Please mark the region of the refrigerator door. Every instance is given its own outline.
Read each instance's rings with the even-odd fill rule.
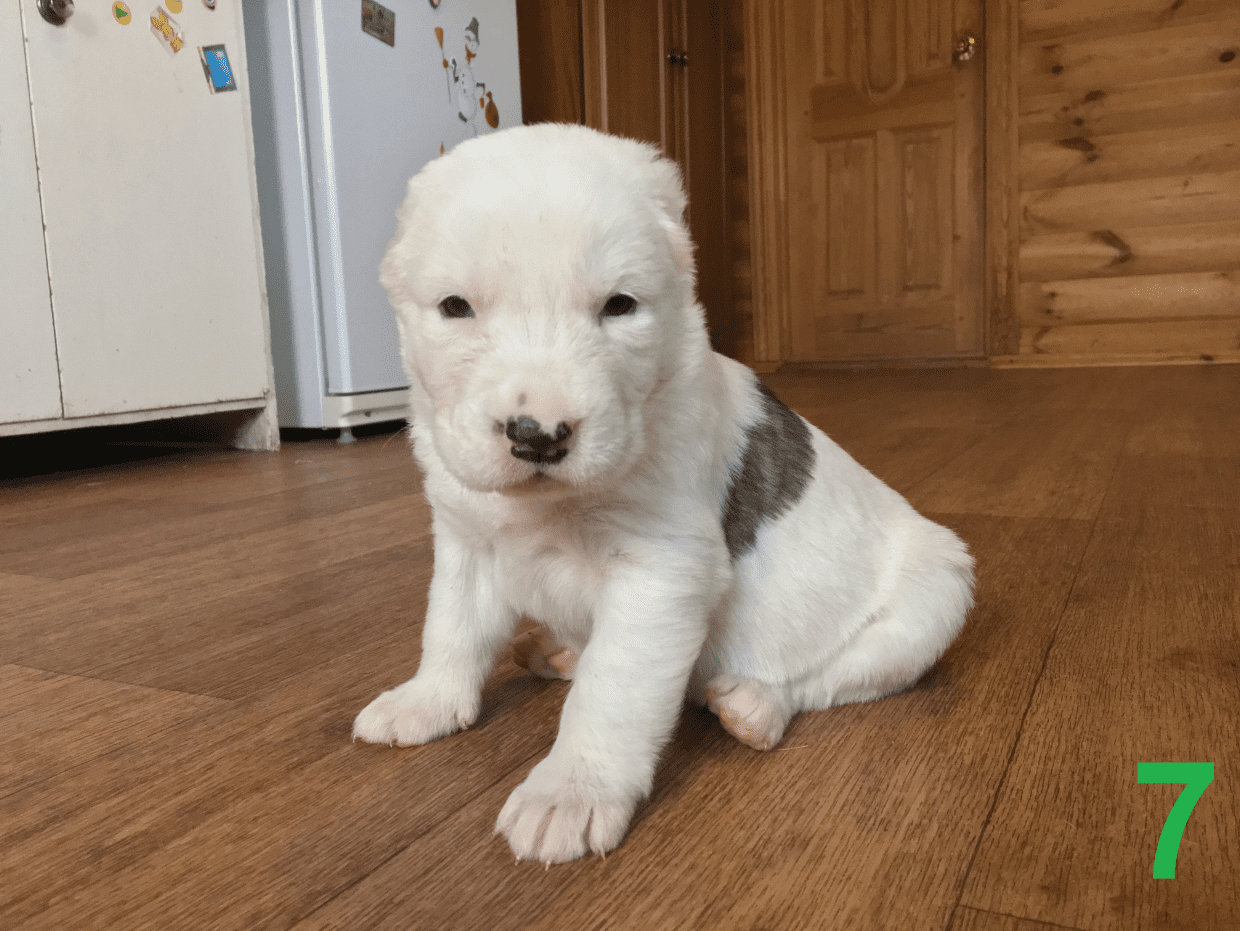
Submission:
[[[521,123],[515,0],[433,4],[427,0],[352,0],[299,0],[299,15],[312,192],[328,394],[352,394],[404,387],[407,383],[401,364],[393,312],[378,281],[378,266],[395,226],[395,209],[403,198],[408,179],[426,163],[465,139]]]

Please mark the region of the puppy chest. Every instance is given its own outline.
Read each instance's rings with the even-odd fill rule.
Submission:
[[[511,540],[495,549],[498,581],[508,603],[519,612],[553,627],[577,630],[588,624],[600,591],[607,575],[606,558],[588,550],[577,541],[541,534],[532,538]]]

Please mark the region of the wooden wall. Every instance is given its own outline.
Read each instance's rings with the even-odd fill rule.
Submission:
[[[725,124],[728,213],[730,219],[731,277],[735,357],[748,363],[754,360],[751,242],[749,202],[748,149],[744,29],[744,10],[742,0],[725,0],[724,40],[725,100]]]
[[[1019,286],[1015,294],[1019,336],[1017,360],[1068,363],[1240,360],[1240,0],[1020,0],[1017,75],[1019,107]]]

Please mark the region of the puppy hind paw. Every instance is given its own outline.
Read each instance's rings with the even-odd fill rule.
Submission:
[[[542,678],[571,680],[578,661],[578,654],[573,650],[560,644],[549,631],[542,627],[523,633],[514,638],[512,645],[513,660],[517,665]]]
[[[724,729],[750,748],[762,751],[771,750],[781,740],[787,721],[783,710],[764,684],[753,680],[743,680],[735,676],[723,675],[712,680],[706,687],[707,704],[711,711],[717,714]]]

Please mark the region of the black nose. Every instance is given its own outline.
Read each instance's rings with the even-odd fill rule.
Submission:
[[[537,421],[528,417],[523,416],[518,418],[508,418],[504,435],[514,444],[510,450],[512,455],[520,460],[541,464],[554,464],[560,462],[569,452],[568,448],[560,445],[572,435],[572,429],[564,422],[557,423],[554,435],[547,433]]]

